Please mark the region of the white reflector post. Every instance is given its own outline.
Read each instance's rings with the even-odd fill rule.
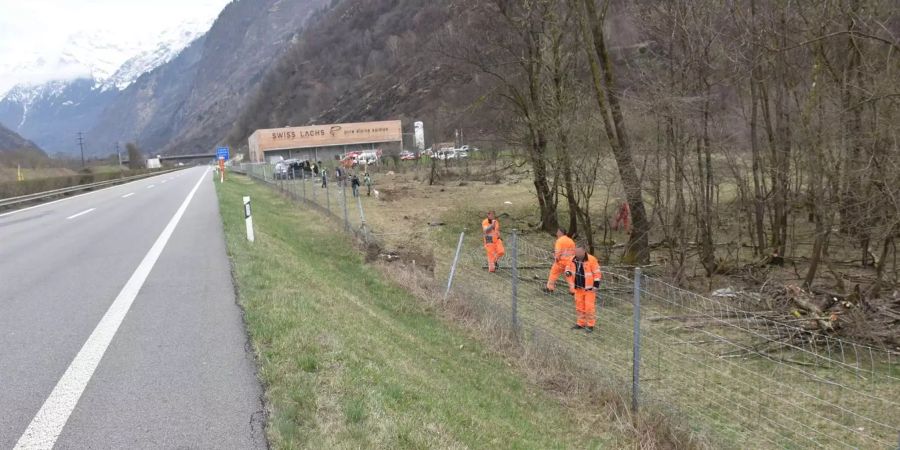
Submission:
[[[249,242],[254,242],[254,236],[252,220],[251,207],[251,201],[249,196],[244,196],[243,199],[244,210],[245,220],[247,231],[247,238]]]

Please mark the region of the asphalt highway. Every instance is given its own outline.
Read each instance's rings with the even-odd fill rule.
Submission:
[[[0,215],[0,448],[265,448],[262,393],[234,291],[211,171],[204,167],[166,174]]]

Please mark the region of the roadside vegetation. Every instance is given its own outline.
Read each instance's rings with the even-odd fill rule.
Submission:
[[[277,448],[619,448],[633,446],[637,440],[617,427],[604,405],[569,402],[531,382],[518,365],[469,332],[439,318],[436,312],[398,283],[390,281],[373,265],[368,264],[346,236],[335,232],[335,224],[320,215],[298,209],[277,194],[240,176],[218,186],[220,206],[240,301],[265,388],[270,443]],[[252,196],[256,243],[247,243],[240,199],[243,194]]]
[[[137,169],[133,170],[114,166],[103,165],[90,167],[77,172],[62,168],[50,169],[29,169],[23,171],[24,181],[16,181],[16,169],[0,169],[0,175],[7,175],[0,179],[0,198],[14,197],[63,188],[140,175],[156,171],[161,169]],[[12,180],[6,181],[11,176]]]

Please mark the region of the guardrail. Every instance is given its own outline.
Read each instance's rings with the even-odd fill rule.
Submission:
[[[169,170],[147,173],[130,177],[119,178],[93,183],[83,184],[59,189],[3,199],[0,199],[0,209],[6,209],[10,207],[25,203],[42,200],[75,192],[90,190],[97,188],[119,184],[159,175],[176,171],[181,169],[172,169]]]

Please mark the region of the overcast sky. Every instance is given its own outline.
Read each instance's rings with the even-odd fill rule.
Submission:
[[[79,48],[85,48],[84,42],[99,46],[116,46],[120,52],[146,47],[165,30],[174,28],[184,23],[210,23],[230,0],[0,0],[0,96],[13,85],[24,82],[40,83],[56,77],[69,78],[77,75],[83,68],[61,66],[57,63],[65,48],[71,48],[73,39],[80,42]],[[39,59],[45,60],[45,68],[33,69]],[[115,51],[108,51],[105,60],[112,61]]]

